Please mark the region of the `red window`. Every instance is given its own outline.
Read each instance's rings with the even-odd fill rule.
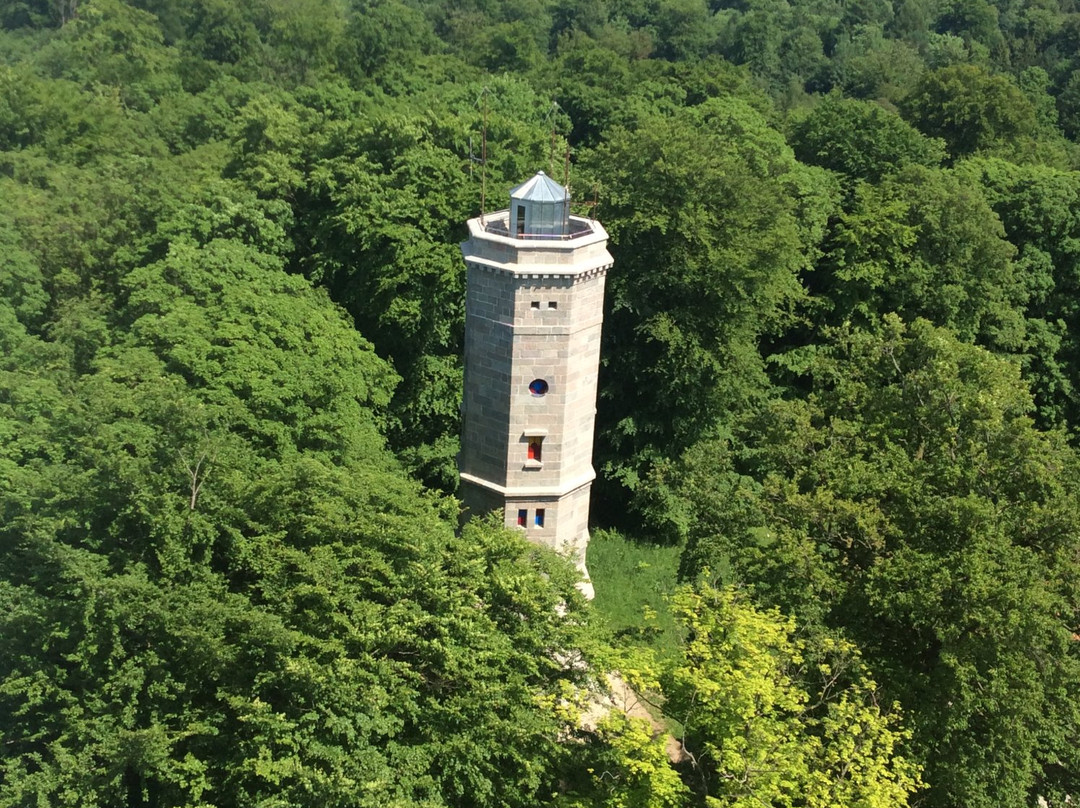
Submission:
[[[519,509],[517,513],[517,525],[521,527],[527,527],[528,511],[525,509]]]
[[[540,462],[542,459],[542,438],[533,438],[529,440],[527,455],[528,460]]]

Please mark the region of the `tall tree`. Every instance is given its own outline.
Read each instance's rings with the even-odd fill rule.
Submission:
[[[801,161],[833,170],[852,180],[862,179],[878,183],[884,175],[891,174],[910,164],[939,166],[944,155],[942,143],[922,135],[897,115],[874,102],[846,99],[835,93],[829,95],[805,117],[793,124],[792,145],[796,155]]]
[[[1019,272],[1013,260],[1016,252],[1001,223],[983,195],[981,186],[964,174],[913,165],[875,185],[859,184],[846,211],[835,220],[826,255],[809,279],[830,322],[839,324],[849,320],[863,326],[874,326],[885,312],[897,312],[907,318],[923,317],[951,329],[966,340],[976,340],[1000,350],[1015,351],[1023,345],[1025,305],[1037,280]]]
[[[881,808],[907,805],[909,796],[919,788],[918,769],[898,752],[906,733],[897,729],[897,717],[880,709],[874,683],[867,678],[851,643],[830,643],[825,660],[812,664],[806,659],[806,641],[796,638],[795,622],[775,610],[759,611],[732,588],[717,589],[705,583],[696,589],[684,588],[674,596],[673,609],[688,637],[680,658],[665,679],[665,710],[683,725],[683,742],[691,760],[690,781],[705,805],[738,808],[765,805],[798,805],[813,808],[852,805]]]
[[[1080,421],[1075,401],[1074,383],[1080,363],[1080,326],[1076,302],[1080,289],[1080,173],[1041,166],[1020,166],[996,158],[966,161],[958,170],[976,180],[985,189],[983,193],[1004,226],[1007,239],[1017,247],[1016,267],[1029,289],[1026,311],[1025,374],[1030,378],[1042,423],[1076,426]]]
[[[571,702],[592,673],[577,657],[591,646],[572,567],[498,528],[474,525],[459,534],[455,504],[425,495],[387,452],[378,430],[395,376],[327,297],[272,257],[237,239],[213,237],[204,245],[176,231],[167,257],[124,274],[111,307],[98,294],[57,307],[45,340],[27,331],[46,311],[35,296],[33,264],[23,260],[15,278],[28,293],[0,304],[0,433],[9,438],[0,449],[0,605],[0,744],[0,805],[260,805],[270,798],[296,805],[534,805],[574,768],[562,740],[577,732]]]
[[[1007,76],[992,73],[979,65],[961,64],[928,71],[901,106],[906,116],[926,135],[943,138],[954,158],[1001,145],[1008,145],[1035,131],[1037,124],[1035,108]]]
[[[820,174],[797,165],[782,138],[744,101],[730,98],[710,100],[667,117],[644,117],[634,129],[618,129],[584,160],[591,176],[603,179],[602,219],[611,234],[616,269],[610,276],[601,379],[598,455],[608,475],[633,492],[651,464],[677,455],[703,431],[746,407],[766,386],[757,341],[780,324],[802,292],[797,273],[805,266],[832,203],[832,187]]]
[[[755,439],[730,453],[721,441],[707,441],[689,453],[680,486],[690,506],[690,541],[684,557],[684,575],[696,575],[707,566],[752,584],[759,599],[796,616],[803,625],[839,630],[857,643],[886,698],[900,700],[914,730],[913,750],[925,766],[928,805],[941,806],[1023,806],[1042,796],[1054,801],[1075,790],[1080,713],[1072,694],[1080,687],[1080,658],[1074,637],[1080,624],[1080,584],[1075,563],[1080,523],[1080,486],[1076,456],[1059,433],[1038,432],[1028,416],[1033,404],[1015,364],[958,341],[946,330],[889,316],[876,333],[843,330],[809,356],[806,367],[813,391],[806,400],[777,401],[746,427]]]

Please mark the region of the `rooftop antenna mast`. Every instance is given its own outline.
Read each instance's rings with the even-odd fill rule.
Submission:
[[[484,86],[476,104],[482,107],[481,156],[478,160],[473,153],[471,136],[470,140],[470,175],[472,172],[471,163],[479,162],[481,169],[481,192],[480,215],[481,224],[485,225],[486,205],[486,174],[487,150],[488,107],[487,103],[488,87]]]
[[[550,120],[550,138],[549,161],[548,175],[553,177],[555,174],[555,153],[557,142],[557,133],[556,129],[557,119],[557,112],[561,109],[553,99],[548,111],[548,117]]]
[[[548,111],[548,117],[550,121],[550,143],[548,176],[554,178],[555,174],[555,158],[558,135],[557,134],[557,117],[561,109],[557,102],[553,99]],[[567,139],[564,162],[563,183],[567,199],[570,199],[569,173],[570,147]]]
[[[481,224],[485,224],[484,217],[486,214],[486,178],[487,144],[488,111],[487,98],[487,89],[485,86],[483,94],[482,142],[481,165]]]
[[[568,140],[566,144],[564,163],[564,182],[563,184],[566,189],[567,198],[570,196],[570,183],[569,179],[570,163],[570,145]]]

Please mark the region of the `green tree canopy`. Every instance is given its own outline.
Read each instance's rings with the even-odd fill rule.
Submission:
[[[1007,76],[991,73],[981,66],[970,64],[959,64],[927,72],[901,107],[906,115],[925,135],[943,138],[954,158],[1003,144],[1007,145],[1035,131],[1037,125],[1035,108]]]
[[[708,566],[753,585],[758,598],[796,616],[802,624],[841,632],[859,645],[886,698],[900,700],[914,730],[913,751],[925,767],[929,805],[1028,805],[1038,793],[1055,800],[1074,790],[1080,711],[1071,695],[1080,685],[1080,663],[1074,638],[1080,618],[1075,559],[1080,514],[1076,456],[1059,433],[1039,433],[1028,418],[1033,404],[1017,367],[920,320],[908,325],[891,315],[877,333],[843,330],[806,358],[812,393],[804,400],[777,401],[746,427],[755,440],[730,453],[722,441],[705,441],[688,455],[679,487],[690,507],[690,541],[684,557],[684,574],[694,576]]]
[[[983,195],[981,186],[963,174],[913,165],[876,185],[864,184],[857,187],[853,199],[834,224],[826,254],[813,273],[811,285],[820,292],[819,302],[835,325],[849,320],[864,326],[876,324],[883,313],[894,311],[908,318],[923,317],[952,330],[966,340],[976,340],[1002,350],[1017,350],[1023,343],[1025,305],[1037,280],[1019,272],[1014,262],[1015,248],[1006,238],[1005,229]]]
[[[765,805],[799,805],[808,808],[904,806],[920,784],[917,767],[898,753],[906,734],[896,728],[896,716],[882,710],[877,701],[876,686],[861,671],[857,654],[850,643],[829,643],[826,660],[811,665],[804,656],[806,642],[796,637],[795,621],[783,618],[777,610],[760,611],[731,588],[718,589],[706,584],[696,589],[684,588],[674,597],[673,609],[688,636],[682,657],[665,679],[665,710],[683,725],[685,746],[694,766],[690,777],[705,805],[738,808]]]
[[[1080,362],[1080,344],[1076,341],[1080,330],[1076,302],[1080,294],[1080,173],[1042,166],[1020,166],[998,159],[979,159],[964,162],[957,170],[970,176],[982,186],[984,196],[1004,225],[1006,237],[1017,247],[1016,268],[1029,290],[1026,314],[1025,374],[1030,378],[1039,413],[1044,423],[1074,425],[1080,422],[1075,403],[1074,382]]]
[[[395,376],[324,293],[281,269],[280,260],[236,239],[213,237],[201,245],[190,235],[177,235],[166,257],[123,274],[113,307],[100,291],[58,306],[43,338],[26,330],[43,316],[38,276],[29,257],[0,269],[0,287],[18,283],[27,293],[0,303],[0,436],[0,517],[0,717],[2,805],[260,805],[270,798],[291,805],[534,805],[576,767],[563,740],[576,734],[572,704],[592,672],[577,657],[592,646],[573,568],[499,528],[474,525],[458,534],[456,505],[423,493],[386,450],[378,430]]]
[[[836,171],[853,180],[860,179],[878,182],[884,175],[894,173],[906,165],[915,164],[933,167],[939,165],[944,155],[941,143],[925,137],[895,114],[873,102],[844,98],[837,94],[830,94],[808,115],[793,126],[792,145],[796,155],[801,161]]]
[[[741,409],[763,389],[765,379],[756,341],[781,323],[802,292],[798,279],[832,204],[833,187],[819,174],[798,165],[780,136],[744,101],[731,98],[710,100],[666,118],[647,117],[633,129],[619,129],[585,160],[591,176],[603,177],[602,219],[611,234],[617,269],[610,276],[601,379],[600,455],[608,474],[632,490],[649,463],[678,454],[704,430]]]

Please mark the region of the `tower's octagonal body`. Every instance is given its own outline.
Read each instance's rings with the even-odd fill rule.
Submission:
[[[607,233],[596,220],[567,215],[560,232],[552,232],[560,214],[557,209],[517,211],[522,199],[512,196],[510,209],[469,221],[470,238],[461,246],[467,267],[465,363],[462,446],[460,468],[465,505],[474,512],[502,510],[507,526],[522,528],[531,539],[573,556],[583,571],[588,534],[589,492],[595,474],[591,463],[605,276],[613,261],[606,248]],[[560,186],[538,173],[541,203],[559,202]]]

